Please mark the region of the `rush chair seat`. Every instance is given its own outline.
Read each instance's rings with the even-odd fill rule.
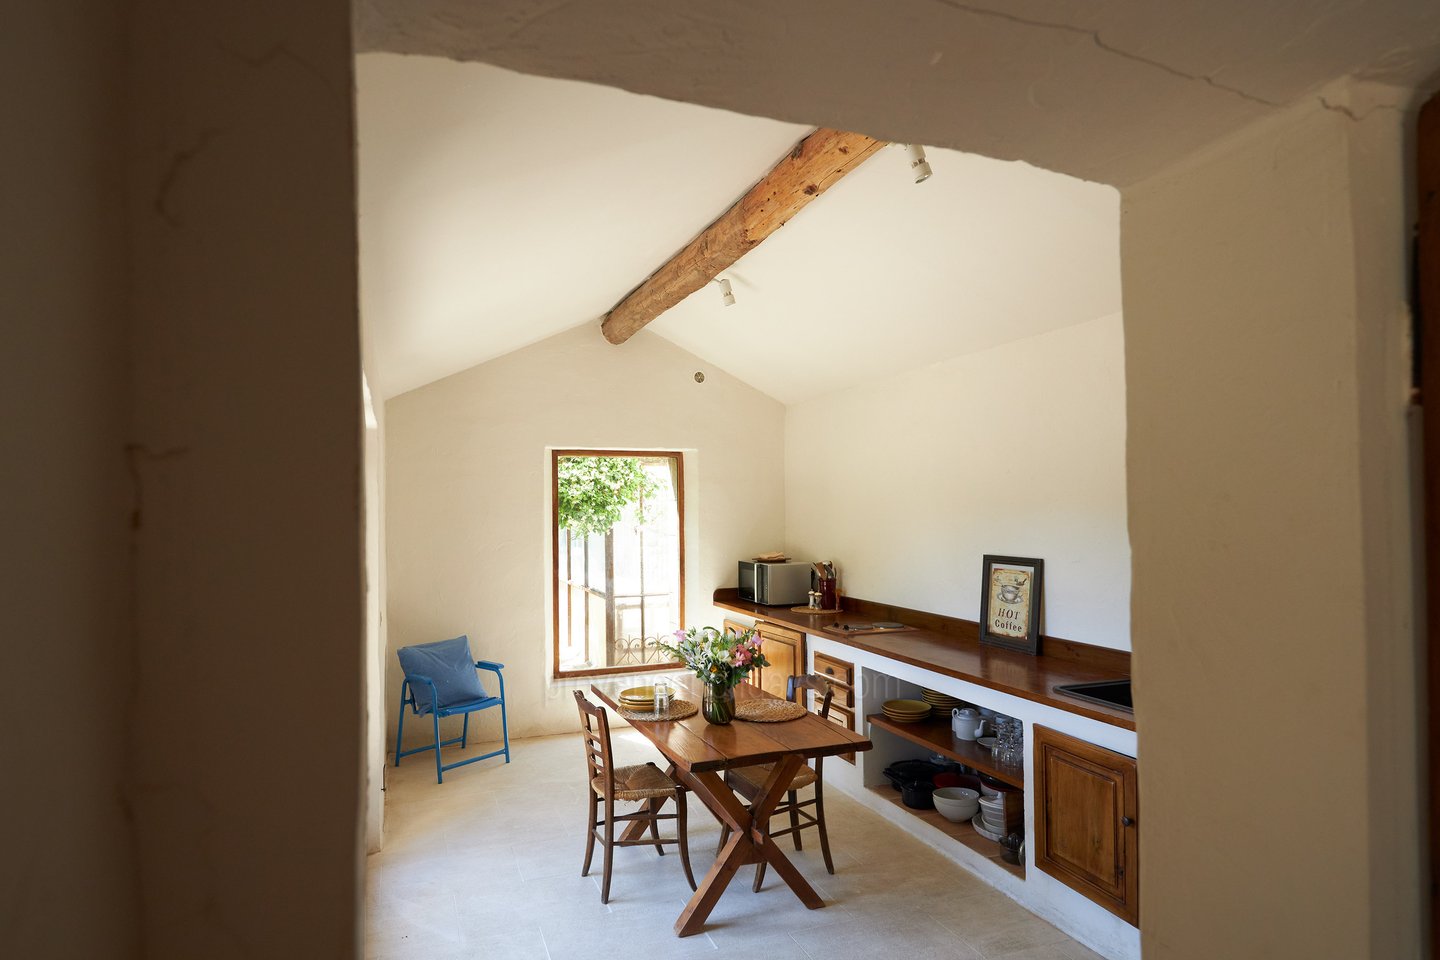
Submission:
[[[792,778],[786,799],[776,806],[771,819],[788,815],[790,826],[777,831],[766,830],[772,839],[791,834],[796,851],[802,850],[801,830],[817,827],[822,856],[828,873],[834,874],[824,814],[822,770],[823,758],[816,757],[813,768],[803,765]],[[754,802],[773,769],[771,764],[730,768],[725,771],[725,783],[748,801]],[[819,717],[828,718],[834,690],[827,679],[818,675],[790,676],[787,683],[787,700],[795,703],[803,690],[814,690],[821,698]],[[757,892],[762,888],[767,864],[762,860],[757,866],[752,889]],[[814,797],[801,801],[796,792],[814,784]],[[724,846],[729,837],[729,829],[722,824],[720,847]]]
[[[603,845],[601,904],[608,904],[614,847],[653,845],[662,857],[664,844],[677,844],[684,873],[691,889],[697,889],[688,855],[686,809],[686,788],[652,763],[620,767],[613,766],[608,717],[604,708],[590,703],[581,690],[573,692],[580,714],[582,735],[585,745],[589,786],[586,846],[581,875],[588,876],[597,837]],[[624,801],[640,801],[644,806],[637,812],[619,815],[615,814],[615,803]],[[661,838],[658,827],[661,820],[676,820],[676,838]],[[669,799],[675,800],[675,814],[661,814],[661,810]],[[625,832],[617,839],[614,832],[617,823],[626,824]],[[648,825],[650,839],[642,838]],[[602,801],[604,806],[603,817],[599,817]]]
[[[402,757],[433,750],[438,784],[443,782],[443,771],[502,755],[509,764],[510,756],[502,664],[493,661],[472,659],[467,635],[456,638],[401,648],[397,653],[404,676],[401,686],[401,702],[397,727],[395,765],[399,767]],[[501,709],[502,749],[447,764],[442,764],[441,747],[459,743],[462,749],[468,744],[469,714],[497,706]],[[407,705],[416,716],[431,715],[434,738],[432,744],[403,750],[403,729]],[[444,741],[440,740],[439,719],[462,714],[464,718],[461,735]],[[492,671],[498,682],[498,695],[490,696],[479,681],[477,670]]]

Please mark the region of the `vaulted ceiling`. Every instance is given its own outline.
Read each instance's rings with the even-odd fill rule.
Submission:
[[[626,293],[728,206],[808,132],[808,128],[574,82],[524,76],[486,65],[371,53],[358,58],[362,294],[375,390],[389,397],[578,325],[596,323]],[[884,148],[728,270],[737,303],[726,308],[717,287],[700,289],[648,328],[786,403],[1119,311],[1118,195],[1114,189],[1017,164],[932,148],[933,178],[915,185],[901,148]]]
[[[1010,275],[989,273],[986,251],[1013,242],[975,216],[991,195],[972,186],[963,212],[935,200],[973,176],[995,175],[1000,193],[1018,173],[979,159],[1019,160],[1085,180],[1120,186],[1154,175],[1217,139],[1306,98],[1346,116],[1363,115],[1371,103],[1335,101],[1324,85],[1341,75],[1426,90],[1440,83],[1440,5],[1431,0],[1301,0],[1276,5],[1239,0],[1017,0],[1001,4],[947,0],[798,0],[781,4],[737,0],[700,4],[637,0],[557,4],[548,0],[356,0],[358,49],[449,58],[457,65],[362,55],[359,69],[363,298],[379,393],[388,396],[599,316],[729,204],[811,125],[844,126],[875,137],[951,147],[971,157],[931,150],[938,176],[920,193],[878,198],[901,187],[881,172],[895,151],[883,151],[733,268],[738,305],[712,317],[718,298],[695,295],[652,327],[727,368],[758,345],[772,345],[774,357],[735,370],[780,397],[810,394],[851,374],[843,362],[859,354],[875,372],[913,363],[900,339],[949,351],[982,347],[983,335],[962,332],[965,311],[1022,329],[1015,291],[1047,285],[1083,314],[1114,298],[1055,262],[1057,217],[1032,232]],[[835,297],[863,287],[863,262],[891,259],[887,301]],[[1059,209],[1071,202],[1080,221],[1114,199],[1056,186]],[[887,321],[890,342],[851,338],[862,315]],[[948,309],[919,315],[915,297],[937,282]],[[863,229],[836,212],[848,203],[887,214]],[[607,89],[514,77],[478,64],[604,85]],[[889,230],[921,242],[908,256],[883,241]],[[909,232],[896,214],[923,195],[916,225]],[[799,374],[779,361],[800,356],[823,358]],[[624,100],[620,89],[662,98]],[[945,223],[945,243],[924,234]],[[667,100],[734,110],[719,114]],[[793,256],[804,240],[804,270]]]

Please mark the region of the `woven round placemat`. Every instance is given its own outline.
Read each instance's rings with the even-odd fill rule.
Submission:
[[[671,721],[687,718],[697,713],[699,708],[695,703],[682,699],[673,699],[669,710],[663,717],[657,717],[653,710],[632,711],[621,708],[616,711],[625,719],[633,721],[653,721],[660,720]]]
[[[803,705],[782,700],[767,698],[756,698],[742,701],[736,705],[735,719],[757,722],[780,722],[798,719],[807,712]]]

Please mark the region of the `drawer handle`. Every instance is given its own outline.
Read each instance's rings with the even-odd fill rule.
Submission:
[[[826,667],[824,672],[828,675],[834,675],[834,667]]]
[[[1130,817],[1126,816],[1122,816],[1121,820],[1122,826],[1129,827],[1134,825],[1134,820]]]

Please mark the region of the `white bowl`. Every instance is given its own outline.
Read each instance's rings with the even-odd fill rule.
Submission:
[[[978,799],[978,803],[979,807],[988,812],[992,812],[1003,815],[1006,803],[1002,796],[998,795],[994,796],[985,796]]]
[[[979,810],[979,796],[976,791],[961,787],[946,787],[937,789],[931,794],[935,808],[941,815],[954,822],[960,822],[972,819]]]

